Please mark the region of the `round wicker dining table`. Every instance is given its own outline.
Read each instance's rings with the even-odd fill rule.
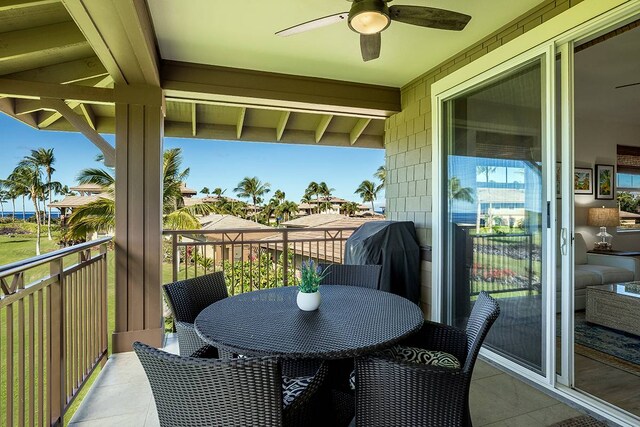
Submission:
[[[321,285],[321,305],[316,311],[306,312],[299,309],[296,304],[297,287],[285,287],[251,292],[223,299],[209,306],[198,315],[195,321],[196,332],[206,342],[218,348],[246,356],[258,356],[273,355],[288,359],[339,359],[357,356],[388,347],[419,330],[423,323],[423,314],[417,305],[402,297],[382,291],[352,286]]]

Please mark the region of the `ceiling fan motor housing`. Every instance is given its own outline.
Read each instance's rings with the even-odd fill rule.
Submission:
[[[389,14],[389,9],[386,0],[355,0],[349,12],[348,23],[349,27],[354,31],[361,34],[376,34],[386,29],[389,25],[391,21]]]

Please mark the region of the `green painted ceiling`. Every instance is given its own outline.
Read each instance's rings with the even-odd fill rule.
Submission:
[[[345,22],[288,37],[274,36],[276,31],[316,18],[349,10],[351,3],[344,0],[196,0],[183,1],[148,0],[162,58],[181,61],[301,75],[394,86],[401,86],[519,16],[541,2],[536,0],[396,0],[394,4],[420,5],[453,10],[471,15],[472,19],[464,31],[456,32],[423,28],[395,22],[382,34],[382,51],[379,59],[366,63],[360,57],[358,35],[350,30]]]

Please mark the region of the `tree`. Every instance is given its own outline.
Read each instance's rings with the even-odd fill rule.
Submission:
[[[363,202],[371,202],[371,210],[374,211],[374,201],[376,200],[377,194],[381,188],[381,186],[376,186],[373,182],[368,180],[364,180],[359,186],[354,193],[359,195],[362,198]]]
[[[617,199],[620,205],[620,210],[624,212],[638,213],[638,208],[640,204],[640,198],[635,197],[634,195],[628,192],[618,192]]]
[[[10,176],[10,179],[14,181],[24,189],[24,194],[29,195],[34,205],[36,220],[36,255],[41,255],[40,246],[41,222],[41,213],[39,205],[39,199],[44,195],[45,185],[42,181],[42,172],[38,164],[25,157],[19,164]]]
[[[352,216],[358,212],[359,210],[359,204],[355,202],[348,202],[342,205],[342,213],[347,216]]]
[[[4,218],[4,203],[8,201],[9,199],[9,191],[5,189],[6,187],[4,182],[0,180],[0,218]]]
[[[326,201],[319,203],[318,208],[318,212],[323,212],[332,208],[332,204],[330,200],[332,193],[335,189],[330,187],[324,182],[320,182],[318,185],[318,192]]]
[[[494,166],[477,166],[476,169],[476,174],[479,175],[485,174],[486,182],[489,183],[489,174],[495,172],[498,168]]]
[[[281,203],[286,199],[285,192],[284,192],[280,190],[276,190],[274,193],[274,194],[273,198],[280,203]]]
[[[166,228],[175,229],[196,229],[201,226],[195,215],[205,215],[210,213],[215,209],[211,204],[201,203],[186,207],[180,191],[180,186],[189,173],[189,169],[181,170],[181,149],[171,149],[165,151],[163,157],[163,223]],[[115,227],[115,204],[114,197],[115,179],[111,173],[103,169],[92,168],[81,171],[77,179],[80,184],[85,184],[89,183],[99,185],[106,189],[105,195],[93,202],[75,209],[69,219],[69,235],[74,238],[83,238],[86,234],[96,231],[109,231]]]
[[[209,195],[210,193],[210,191],[208,187],[205,187],[199,192],[206,195]]]
[[[305,191],[304,196],[310,201],[312,196],[315,196],[316,205],[317,213],[319,213],[319,201],[320,189],[319,184],[314,181],[313,181],[308,184],[308,185]]]
[[[278,217],[282,217],[286,222],[296,217],[299,211],[298,204],[294,202],[290,201],[285,201],[280,203],[275,210],[275,215]]]
[[[381,165],[374,174],[374,177],[378,179],[380,182],[380,186],[382,189],[385,185],[386,179],[386,169],[384,165]]]
[[[469,187],[461,187],[460,179],[454,176],[449,179],[448,192],[448,196],[450,200],[457,200],[472,203],[474,202],[473,189]]]
[[[219,187],[217,187],[211,192],[219,198],[226,192],[226,189],[223,190]]]
[[[46,187],[47,198],[49,205],[52,203],[51,196],[52,195],[51,180],[52,175],[55,170],[52,165],[55,163],[55,157],[52,149],[40,148],[36,150],[31,150],[31,155],[25,157],[21,163],[35,165],[39,168],[43,168],[47,178]],[[49,206],[47,210],[47,222],[48,240],[52,240],[51,229],[51,207]]]
[[[261,201],[262,196],[266,195],[270,190],[270,183],[264,183],[256,177],[245,177],[238,185],[233,191],[240,197],[245,198],[251,199],[254,206],[257,206]]]

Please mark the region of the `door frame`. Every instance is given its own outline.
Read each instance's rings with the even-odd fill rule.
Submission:
[[[561,327],[563,342],[561,353],[562,373],[557,377],[555,373],[555,296],[556,275],[555,268],[543,271],[547,292],[545,304],[547,316],[546,375],[531,375],[532,371],[486,349],[481,350],[482,356],[547,389],[558,396],[588,409],[592,412],[622,425],[637,425],[640,418],[633,416],[610,404],[573,388],[573,293],[570,285],[573,281],[573,162],[573,81],[572,66],[574,42],[606,32],[613,27],[622,25],[640,14],[640,2],[620,0],[585,0],[579,4],[506,44],[434,83],[431,88],[432,98],[432,184],[434,189],[432,242],[433,246],[431,303],[432,308],[431,317],[433,321],[442,321],[443,275],[443,260],[446,248],[444,244],[442,230],[446,219],[442,213],[444,197],[441,193],[443,186],[442,167],[443,153],[442,140],[442,107],[443,101],[505,72],[528,57],[536,57],[531,52],[550,54],[553,61],[548,61],[546,69],[555,67],[555,53],[561,53],[561,76],[551,76],[551,84],[546,85],[547,89],[554,86],[557,77],[561,84],[561,101],[560,112],[561,134],[559,141],[555,141],[555,115],[549,119],[549,113],[555,111],[555,93],[548,97],[545,115],[548,120],[545,132],[549,148],[561,143],[563,208],[560,219],[557,214],[555,195],[555,166],[543,174],[547,180],[543,200],[550,201],[551,227],[547,233],[561,229],[560,225],[566,225],[569,246],[566,255],[560,255],[562,262],[562,308]],[[554,244],[552,250],[542,256],[550,265],[556,266],[556,249]],[[549,165],[555,165],[555,149],[548,150],[544,160]]]

